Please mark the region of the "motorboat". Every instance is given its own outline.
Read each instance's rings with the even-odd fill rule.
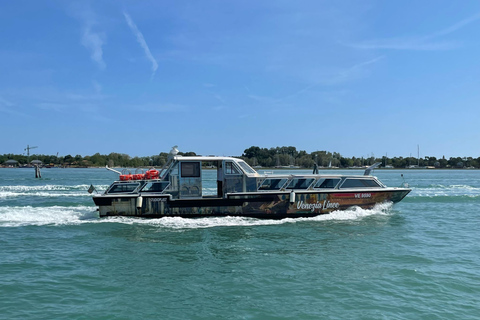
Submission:
[[[93,194],[93,200],[98,209],[99,217],[118,216],[126,216],[150,218],[170,217],[175,216],[189,218],[219,216],[235,216],[274,219],[309,217],[357,207],[368,209],[373,208],[376,204],[388,202],[396,203],[402,200],[411,190],[408,186],[394,187],[387,187],[376,177],[371,174],[373,167],[369,167],[363,175],[303,174],[260,174],[243,160],[235,157],[215,156],[180,156],[175,146],[170,153],[166,164],[161,170],[151,169],[142,173],[126,174],[107,167],[106,168],[119,174],[119,179],[115,181],[102,193]],[[216,190],[206,192],[203,179],[207,169],[211,171],[207,174],[216,176]]]

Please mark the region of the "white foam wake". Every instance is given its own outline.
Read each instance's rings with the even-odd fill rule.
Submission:
[[[33,207],[29,206],[21,207],[5,206],[7,207],[0,207],[0,227],[15,227],[31,225],[54,225],[77,224],[88,222],[97,217],[96,211],[96,207],[83,206],[73,207],[52,206],[50,207]]]
[[[21,185],[17,186],[0,186],[0,199],[12,198],[19,197],[27,196],[40,197],[86,197],[91,196],[87,191],[90,185],[83,184],[81,185],[74,185],[70,186],[66,185],[50,185],[28,186]],[[98,186],[96,190],[100,191],[105,189],[109,186]]]
[[[31,225],[39,226],[44,225],[75,225],[89,223],[118,223],[136,225],[140,224],[154,226],[171,229],[191,229],[234,226],[242,227],[247,226],[279,225],[283,224],[296,223],[303,221],[336,221],[355,220],[374,215],[388,215],[392,204],[390,203],[376,205],[373,209],[362,209],[358,207],[343,211],[335,211],[329,214],[308,218],[288,218],[280,220],[258,219],[242,217],[216,217],[194,218],[167,217],[156,219],[145,219],[130,217],[111,217],[99,219],[96,211],[96,207],[92,206],[65,207],[61,206],[39,207],[33,207],[29,206],[21,207],[0,207],[0,227],[17,227]]]
[[[29,191],[59,191],[80,190],[88,190],[89,186],[89,185],[84,184],[80,185],[71,185],[73,186],[65,185],[53,185],[45,184],[47,185],[29,186],[22,185],[8,186],[0,186],[0,191],[26,192]]]
[[[287,218],[280,220],[260,219],[241,217],[217,217],[195,218],[167,217],[156,219],[141,219],[126,217],[115,217],[105,218],[103,222],[115,222],[127,224],[143,224],[168,228],[175,229],[190,229],[218,227],[247,226],[254,226],[277,225],[292,223],[297,223],[303,221],[335,221],[356,220],[375,215],[389,215],[393,204],[390,203],[377,204],[373,209],[364,209],[357,207],[348,210],[331,212],[332,213],[309,218]]]
[[[60,193],[46,192],[10,192],[6,191],[4,192],[0,192],[0,199],[3,198],[12,198],[24,196],[43,197],[91,197],[91,195],[85,191],[86,192],[64,192]]]

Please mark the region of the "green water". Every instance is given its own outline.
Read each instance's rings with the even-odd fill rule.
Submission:
[[[117,175],[102,169],[53,169],[42,170],[43,179],[34,179],[33,169],[0,169],[0,319],[480,319],[480,171],[378,170],[374,173],[387,185],[398,186],[402,183],[401,173],[414,190],[403,201],[393,206],[383,205],[371,210],[354,209],[316,218],[274,221],[239,218],[217,218],[195,219],[168,218],[148,220],[125,218],[99,219],[87,190],[91,183],[101,190],[106,188]],[[215,189],[213,175],[204,179],[206,189]]]

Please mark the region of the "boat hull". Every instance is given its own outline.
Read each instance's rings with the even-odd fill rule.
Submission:
[[[276,219],[306,217],[311,217],[340,210],[346,210],[356,206],[366,209],[373,208],[376,204],[388,202],[396,203],[404,198],[412,190],[405,188],[389,188],[387,189],[353,191],[317,192],[306,191],[298,192],[260,192],[227,194],[225,198],[208,197],[188,199],[173,199],[169,194],[159,194],[141,195],[137,194],[116,196],[100,195],[93,197],[95,203],[99,208],[99,217],[114,216],[129,216],[149,218],[158,218],[172,216],[192,218],[198,217],[227,216],[238,216],[258,218]]]

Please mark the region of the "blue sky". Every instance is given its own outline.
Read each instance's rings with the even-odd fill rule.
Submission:
[[[198,154],[239,155],[252,145],[266,148],[291,145],[308,152],[319,150],[338,152],[345,156],[416,156],[418,144],[421,156],[480,156],[480,1],[348,1],[299,0],[295,1],[21,1],[3,1],[0,7],[0,124],[1,128],[0,153],[20,154],[27,145],[38,146],[34,153],[68,155],[120,152],[136,157],[168,152],[174,144],[182,151],[193,151]]]

